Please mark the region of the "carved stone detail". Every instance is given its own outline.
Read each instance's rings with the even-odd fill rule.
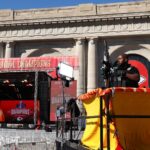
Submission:
[[[69,30],[70,33],[75,33],[77,31],[77,27],[70,27]]]
[[[64,33],[65,29],[64,27],[60,27],[62,28],[58,28],[57,32],[60,34]]]
[[[0,31],[0,35],[1,37],[6,36],[7,32],[8,31]]]
[[[51,28],[47,29],[45,29],[45,34],[51,34],[53,31],[53,29]]]
[[[18,35],[18,30],[15,30],[11,31],[11,36],[15,36]]]
[[[126,23],[121,25],[120,26],[120,30],[122,31],[126,31],[128,28],[128,24]]]
[[[84,28],[83,26],[83,33],[89,32],[90,28],[89,26],[85,26]]]
[[[72,35],[73,38],[75,36],[72,34],[79,34],[79,35],[83,34],[87,34],[106,33],[111,34],[111,32],[112,32],[119,35],[122,32],[127,34],[128,36],[128,32],[135,31],[141,31],[150,30],[150,23],[148,19],[143,19],[139,20],[133,19],[117,19],[119,20],[114,20],[107,22],[106,20],[104,21],[99,21],[91,23],[92,22],[85,24],[87,25],[74,26],[66,26],[62,27],[59,25],[58,27],[56,23],[56,26],[51,26],[45,28],[45,26],[44,25],[40,26],[41,25],[34,27],[35,26],[29,28],[28,26],[21,28],[16,28],[11,30],[11,28],[4,28],[4,30],[0,29],[0,35],[2,41],[4,39],[2,38],[19,37],[24,37],[29,38],[27,37],[42,36],[43,39],[43,37],[49,35],[53,36],[54,35]]]
[[[97,42],[98,38],[96,37],[91,37],[89,38],[89,42],[92,46],[93,45]]]
[[[27,36],[29,34],[29,30],[28,29],[24,29],[26,30],[23,30],[23,36]]]
[[[134,29],[138,29],[136,30],[141,29],[142,25],[141,23],[137,23],[135,24],[134,25]]]
[[[85,41],[85,39],[78,38],[77,40],[76,38],[76,44],[79,45],[83,45]]]
[[[41,33],[41,29],[37,29],[37,31],[36,29],[34,34],[36,35],[40,35]]]
[[[97,25],[95,26],[94,27],[94,31],[97,32],[101,31],[102,29],[102,25]]]
[[[12,48],[10,47],[14,46],[15,42],[13,41],[7,41],[6,46],[6,48]]]
[[[114,31],[115,30],[115,26],[116,25],[112,24],[108,26],[108,31]]]

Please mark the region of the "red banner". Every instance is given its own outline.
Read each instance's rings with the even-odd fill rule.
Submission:
[[[56,121],[56,110],[58,106],[62,106],[63,104],[63,100],[62,81],[52,81],[51,84],[51,101],[50,116],[50,121]],[[67,88],[66,86],[64,89],[64,97],[66,101],[67,101],[72,98],[75,97],[76,97],[77,82],[76,81],[72,81],[71,83],[70,81],[70,87]],[[65,114],[69,116],[66,116],[66,118],[67,118],[71,117],[69,115],[69,113]]]
[[[4,59],[0,59],[0,71],[10,71],[23,70],[21,71],[35,70],[39,71],[40,70],[44,71],[47,70],[47,71],[51,70],[55,70],[55,69],[58,65],[59,62],[65,62],[74,67],[74,68],[78,67],[78,58],[75,56],[63,56],[61,57],[36,57],[20,58],[14,58]]]
[[[0,103],[0,122],[11,123],[33,123],[34,117],[34,100],[1,100]],[[39,110],[38,108],[37,112]]]

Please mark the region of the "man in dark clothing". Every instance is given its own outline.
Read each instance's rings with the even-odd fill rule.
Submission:
[[[114,84],[113,86],[131,87],[138,87],[138,83],[140,79],[140,75],[138,69],[134,67],[129,64],[128,63],[128,55],[124,54],[117,56],[117,61],[115,63],[113,67],[114,69],[114,73],[113,80]]]

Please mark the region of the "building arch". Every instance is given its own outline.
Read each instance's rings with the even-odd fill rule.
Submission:
[[[112,51],[110,55],[112,61],[113,63],[116,59],[118,55],[119,57],[119,55],[124,53],[128,54],[132,55],[130,54],[135,54],[145,57],[149,62],[150,60],[150,54],[149,56],[150,50],[143,46],[144,45],[137,44],[139,45],[125,45],[116,49]]]
[[[45,55],[50,56],[55,54],[56,55],[61,55],[61,53],[57,50],[50,48],[39,48],[41,49],[37,49],[28,54],[27,57],[37,57]]]
[[[111,56],[111,59],[113,63],[119,55],[125,53],[129,55],[129,64],[130,62],[133,66],[137,67],[140,73],[141,78],[139,79],[143,78],[143,79],[145,83],[141,84],[140,88],[141,87],[150,87],[150,54],[149,56],[150,51],[145,47],[140,45],[126,45],[128,46],[124,46],[120,47],[112,52],[110,56]]]

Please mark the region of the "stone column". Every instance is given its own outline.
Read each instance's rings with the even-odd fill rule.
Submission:
[[[76,54],[79,58],[79,70],[77,76],[77,96],[78,96],[84,93],[85,91],[85,39],[77,39],[76,42]]]
[[[2,42],[0,42],[0,58],[3,58],[4,56],[4,43]]]
[[[5,54],[5,58],[10,58],[14,56],[14,42],[10,41],[12,42],[8,42],[6,43]]]
[[[93,89],[97,88],[97,77],[96,73],[97,74],[96,70],[97,66],[96,62],[97,56],[96,58],[97,46],[97,38],[90,38],[88,42],[88,60],[87,75],[87,91],[93,90]]]

